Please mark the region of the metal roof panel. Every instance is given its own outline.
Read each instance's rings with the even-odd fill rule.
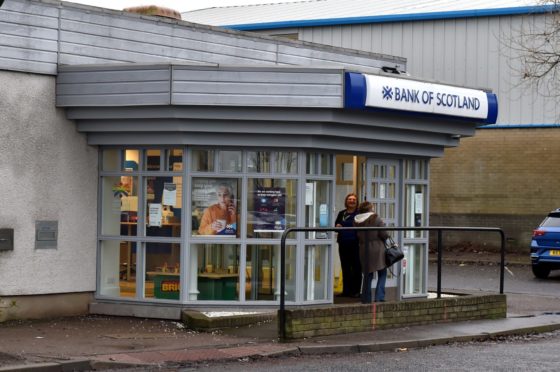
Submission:
[[[371,21],[384,22],[439,18],[445,17],[484,16],[536,11],[545,7],[542,0],[473,0],[467,1],[445,0],[401,0],[397,2],[393,0],[310,0],[297,2],[208,8],[184,13],[182,15],[184,20],[197,23],[243,29],[276,28],[318,25],[322,24],[367,23]],[[254,27],[244,27],[250,25]]]

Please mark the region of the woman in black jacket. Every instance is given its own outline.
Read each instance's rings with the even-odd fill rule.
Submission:
[[[360,264],[358,249],[358,240],[355,231],[338,231],[337,241],[339,246],[339,255],[341,263],[343,282],[343,289],[342,296],[347,297],[358,297],[360,294],[360,290],[362,278]],[[339,212],[335,221],[335,227],[352,227],[355,215],[357,214],[358,199],[356,194],[350,192],[345,199],[345,209]]]

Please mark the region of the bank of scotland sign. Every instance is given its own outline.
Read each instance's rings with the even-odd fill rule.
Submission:
[[[447,85],[430,83],[403,78],[375,75],[369,75],[353,72],[345,72],[344,107],[349,109],[402,111],[415,112],[440,116],[451,116],[488,124],[496,123],[498,112],[498,104],[496,95],[485,91]]]
[[[401,110],[481,119],[487,119],[489,110],[487,95],[484,91],[416,81],[405,79],[392,78],[383,76],[365,75],[367,92],[365,106],[396,110]]]

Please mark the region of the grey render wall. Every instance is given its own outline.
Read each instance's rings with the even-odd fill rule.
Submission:
[[[55,77],[5,71],[0,71],[0,161],[0,228],[14,228],[14,251],[0,251],[0,297],[7,296],[79,292],[95,291],[97,218],[97,149],[86,144],[86,136],[76,131],[75,124],[66,119],[64,109],[55,108]],[[58,220],[59,235],[57,249],[35,249],[35,224],[37,220]]]
[[[66,65],[116,63],[162,63],[179,62],[189,64],[272,65],[290,66],[294,65],[342,67],[359,70],[375,69],[387,65],[405,68],[405,59],[311,44],[297,41],[278,40],[270,37],[227,30],[156,17],[152,17],[50,0],[6,0],[0,11],[0,69],[50,74],[56,74],[58,64]]]
[[[519,85],[520,65],[516,54],[509,41],[514,39],[523,26],[545,23],[546,14],[529,14],[523,15],[436,20],[322,27],[310,27],[288,30],[284,29],[262,31],[271,34],[297,32],[301,40],[341,47],[352,48],[370,52],[402,56],[407,59],[408,71],[411,75],[425,79],[438,80],[457,85],[464,85],[491,89],[498,96],[499,106],[498,124],[538,124],[557,123],[560,116],[560,108],[552,98],[537,94],[536,89]]]

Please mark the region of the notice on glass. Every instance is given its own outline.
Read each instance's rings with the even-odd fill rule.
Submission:
[[[414,194],[415,198],[415,211],[414,213],[418,214],[422,214],[423,212],[423,194],[421,193],[416,193]]]
[[[321,204],[319,208],[319,226],[321,227],[325,227],[329,226],[328,215],[328,209],[327,204]]]
[[[182,194],[183,186],[182,177],[180,176],[174,176],[173,178],[173,182],[176,186],[176,190],[177,192],[175,202],[176,203],[172,205],[174,208],[182,208]],[[183,163],[174,163],[173,166],[173,171],[183,171],[183,166],[182,168]]]
[[[249,213],[254,219],[254,232],[276,232],[285,230],[286,226],[285,213],[285,206],[286,192],[284,187],[261,187],[254,191],[254,202],[255,210]]]
[[[380,184],[379,185],[379,198],[381,199],[385,199],[386,197],[386,185],[382,183]]]
[[[174,183],[164,183],[163,192],[163,197],[162,204],[165,205],[169,205],[174,206],[176,205],[177,189],[176,184]]]
[[[162,223],[162,204],[156,203],[149,203],[149,211],[148,222],[148,226],[153,227],[161,227]]]
[[[306,183],[305,188],[305,205],[313,205],[314,193],[314,183]]]

